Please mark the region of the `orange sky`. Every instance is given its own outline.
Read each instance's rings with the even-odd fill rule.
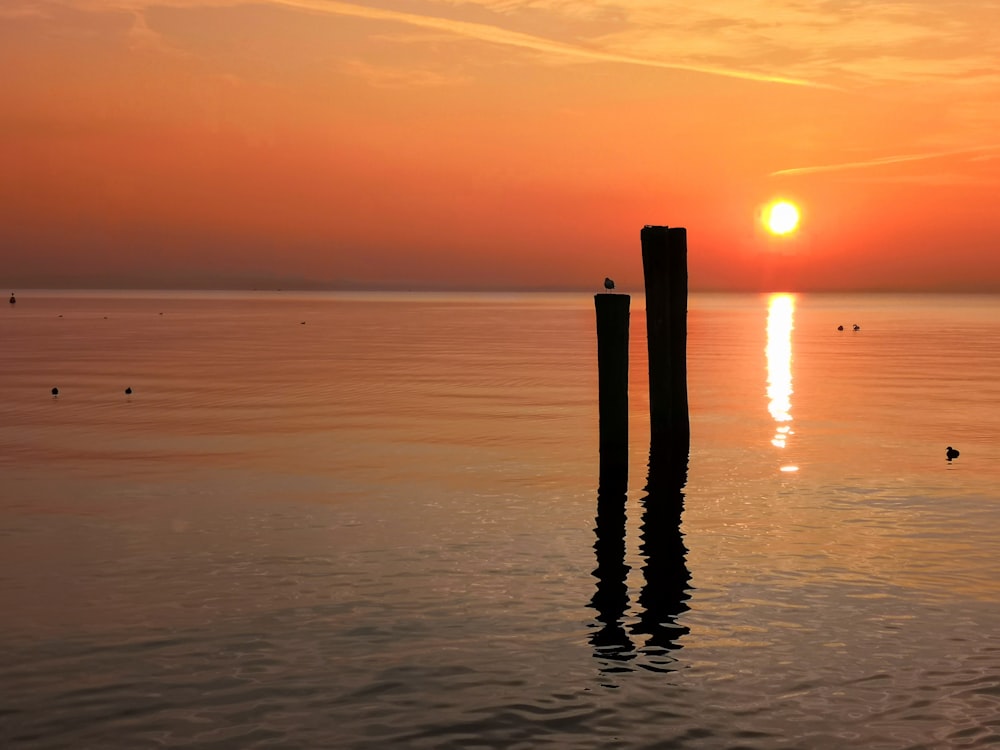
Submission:
[[[1000,8],[977,0],[915,0],[893,3],[710,0],[700,3],[639,0],[274,0],[4,0],[0,7],[0,273],[7,286],[239,286],[350,283],[412,287],[598,287],[607,274],[624,290],[641,289],[640,228],[649,223],[688,227],[692,289],[1000,289]],[[777,196],[798,202],[804,223],[792,238],[768,238],[755,218],[762,205]]]

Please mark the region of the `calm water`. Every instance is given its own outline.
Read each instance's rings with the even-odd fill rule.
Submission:
[[[24,292],[0,314],[0,605],[0,746],[7,748],[898,748],[999,747],[1000,721],[1000,299],[987,297],[691,296],[688,327],[692,446],[680,528],[673,497],[647,496],[648,428],[642,300],[632,300],[631,483],[626,497],[598,496],[594,303],[589,295],[403,295]],[[947,444],[963,451],[957,462],[945,461]]]

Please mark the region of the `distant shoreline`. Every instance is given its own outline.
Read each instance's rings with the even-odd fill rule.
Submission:
[[[25,286],[8,285],[10,291],[23,297],[36,293],[189,293],[226,293],[249,294],[255,293],[358,294],[582,294],[604,293],[596,284],[592,287],[483,287],[377,286],[258,286],[254,287],[228,286]],[[858,289],[848,290],[826,289],[740,289],[691,287],[689,293],[694,294],[731,294],[736,295],[781,293],[811,295],[889,295],[912,296],[931,295],[954,296],[1000,296],[1000,289]],[[615,293],[639,295],[644,293],[644,289],[621,286]]]

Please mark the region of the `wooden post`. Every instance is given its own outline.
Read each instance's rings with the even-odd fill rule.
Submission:
[[[627,483],[628,469],[628,367],[630,296],[625,294],[597,293],[595,299],[598,345],[600,486],[609,488]]]
[[[646,300],[651,452],[670,458],[671,463],[682,460],[686,463],[690,447],[690,429],[688,407],[686,361],[687,309],[688,286],[686,229],[647,225],[641,231],[642,254]]]

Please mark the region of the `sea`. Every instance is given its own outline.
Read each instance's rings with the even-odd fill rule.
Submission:
[[[938,749],[1000,746],[1000,297],[936,295],[690,294],[687,352],[691,438],[685,478],[669,492],[654,488],[650,478],[647,342],[642,294],[630,300],[628,484],[611,493],[600,485],[595,294],[210,292],[21,290],[0,314],[0,747],[11,749],[318,748]]]

